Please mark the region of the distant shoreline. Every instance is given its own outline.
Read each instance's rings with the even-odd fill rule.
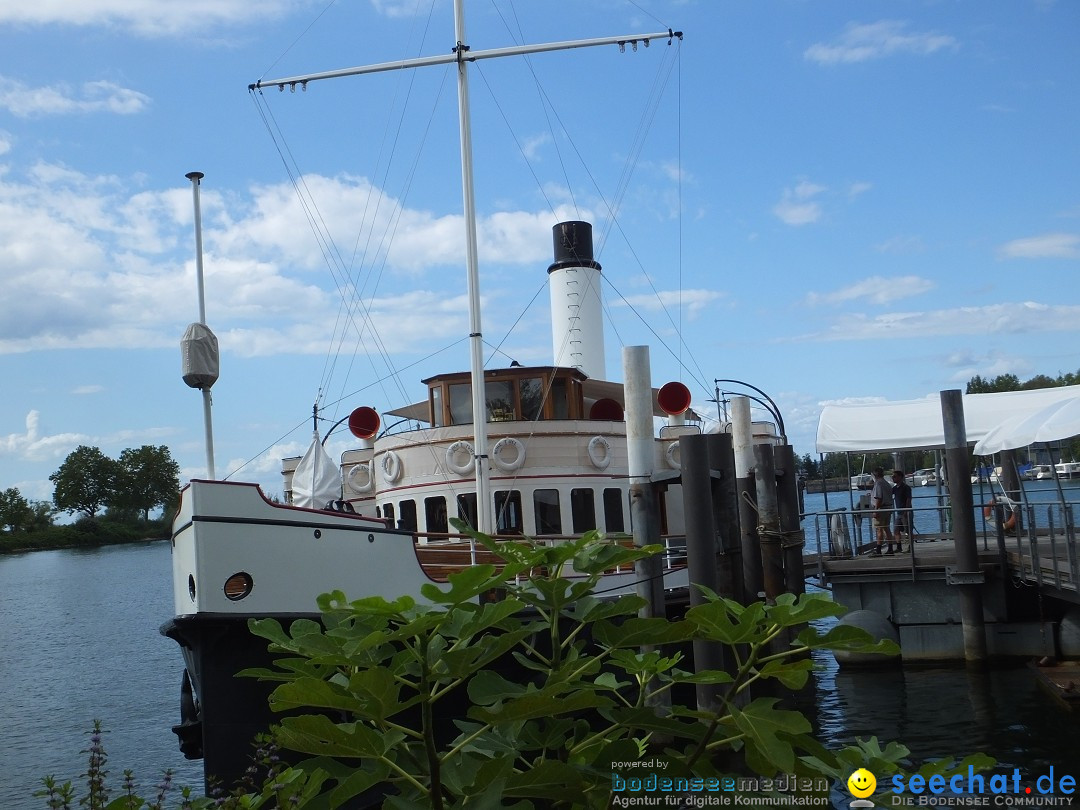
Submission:
[[[156,527],[149,530],[147,526],[99,525],[95,531],[80,530],[72,526],[56,526],[37,532],[7,534],[0,534],[0,556],[47,550],[82,549],[97,548],[116,545],[161,542],[169,539],[167,534],[161,534],[162,530]]]

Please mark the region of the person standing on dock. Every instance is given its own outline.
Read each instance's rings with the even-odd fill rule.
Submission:
[[[872,510],[872,520],[876,533],[876,548],[869,554],[873,556],[882,556],[883,544],[888,543],[887,553],[892,554],[893,538],[890,527],[892,512],[892,493],[889,484],[884,478],[884,468],[878,467],[873,469],[872,474],[874,482],[871,491],[870,505]]]
[[[903,535],[907,535],[909,544],[912,542],[912,487],[906,483],[904,471],[895,469],[892,474],[893,483],[892,488],[892,496],[895,513],[894,533],[896,542],[896,553],[903,552]],[[891,553],[891,548],[885,553]]]

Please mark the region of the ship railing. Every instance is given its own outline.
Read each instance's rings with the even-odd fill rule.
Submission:
[[[502,559],[474,539],[465,535],[449,533],[417,533],[416,552],[422,567],[430,578],[436,581],[445,581],[450,574],[480,564],[493,564],[501,567]],[[686,544],[684,535],[666,535],[661,539],[665,549],[661,552],[662,566],[665,571],[686,567]],[[533,538],[526,538],[521,535],[493,535],[494,539],[501,541],[525,541],[548,546],[576,539],[578,535],[549,535]],[[633,573],[635,567],[631,563],[617,566],[604,573],[615,574]],[[633,546],[633,539],[627,535],[611,535],[607,540],[629,546]]]
[[[1002,557],[1006,559],[1015,578],[1022,582],[1034,583],[1042,588],[1052,588],[1062,593],[1070,593],[1074,600],[1080,593],[1080,556],[1077,549],[1077,534],[1075,522],[1075,504],[1070,502],[1051,504],[1027,504],[1023,512],[1026,518],[1023,526],[1018,531],[1006,532],[1003,527],[998,530],[998,541]],[[1046,520],[1039,520],[1044,515]]]

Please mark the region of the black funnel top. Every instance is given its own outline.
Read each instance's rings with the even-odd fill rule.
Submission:
[[[585,267],[601,271],[601,265],[593,259],[592,228],[590,223],[582,221],[568,221],[553,225],[554,261],[548,268],[549,274],[559,269]]]

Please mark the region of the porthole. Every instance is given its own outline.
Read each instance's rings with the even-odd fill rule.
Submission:
[[[238,601],[243,599],[249,595],[253,588],[253,579],[247,572],[238,572],[229,577],[224,584],[224,593],[227,598],[232,601]]]
[[[196,590],[195,581],[193,575],[189,574],[188,579],[188,590],[191,601],[194,602],[196,597]]]

